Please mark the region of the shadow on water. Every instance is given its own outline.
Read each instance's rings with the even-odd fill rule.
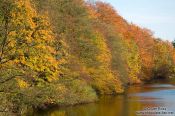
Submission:
[[[169,81],[165,81],[152,84],[147,84],[143,86],[132,86],[128,88],[125,95],[111,96],[102,96],[98,102],[83,105],[79,105],[70,107],[60,108],[53,108],[43,112],[39,112],[35,115],[38,116],[136,116],[136,111],[140,111],[148,107],[165,107],[168,109],[167,110],[175,112],[175,80],[171,80]]]

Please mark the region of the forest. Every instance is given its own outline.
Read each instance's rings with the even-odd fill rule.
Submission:
[[[94,2],[81,0],[0,0],[0,102],[0,115],[25,115],[31,113],[37,109],[44,109],[53,106],[63,106],[87,103],[98,101],[99,95],[114,95],[123,94],[127,86],[138,84],[142,85],[155,79],[172,78],[175,76],[175,50],[172,42],[164,41],[160,38],[155,38],[153,32],[148,29],[140,27],[135,24],[127,22],[110,4],[99,1]]]

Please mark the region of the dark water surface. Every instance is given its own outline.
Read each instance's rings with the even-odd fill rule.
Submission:
[[[167,81],[167,82],[153,84],[149,84],[141,86],[133,86],[128,88],[125,95],[111,96],[105,96],[101,97],[99,101],[95,103],[86,104],[84,105],[79,105],[70,107],[62,108],[55,108],[48,110],[44,112],[39,112],[41,113],[35,115],[39,116],[136,116],[136,111],[141,111],[145,109],[146,108],[162,108],[166,109],[162,111],[169,112],[174,112],[174,114],[172,115],[159,115],[162,116],[175,116],[175,81],[171,81],[171,83]],[[149,115],[144,115],[147,116],[151,116]],[[151,115],[154,116],[156,115]]]

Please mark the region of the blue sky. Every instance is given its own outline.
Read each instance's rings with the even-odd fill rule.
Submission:
[[[175,0],[101,0],[110,3],[116,10],[117,8],[118,13],[122,16],[129,22],[131,22],[138,25],[142,27],[145,27],[153,31],[155,36],[155,37],[159,37],[165,40],[167,40],[171,41],[175,39]]]

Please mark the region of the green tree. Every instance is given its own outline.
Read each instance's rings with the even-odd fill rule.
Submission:
[[[172,44],[174,47],[175,49],[175,39],[172,43]]]

